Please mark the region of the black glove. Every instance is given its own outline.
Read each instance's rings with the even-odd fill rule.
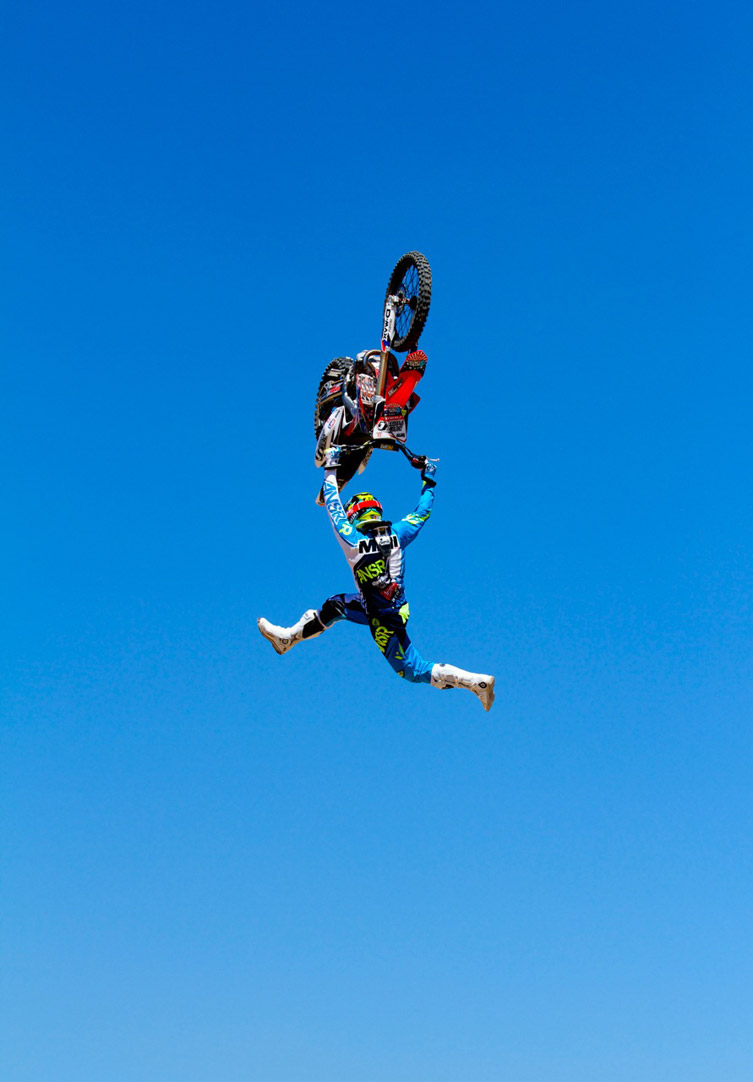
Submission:
[[[424,483],[424,486],[433,487],[436,485],[436,479],[437,463],[435,462],[427,461],[422,470],[421,477]]]

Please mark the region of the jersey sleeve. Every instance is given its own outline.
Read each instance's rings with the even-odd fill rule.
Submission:
[[[415,510],[393,526],[394,532],[397,536],[402,547],[409,545],[415,538],[423,526],[428,520],[431,514],[434,500],[434,486],[425,485],[422,492]]]
[[[357,544],[360,535],[356,529],[349,523],[340,498],[336,470],[325,470],[325,476],[323,488],[325,506],[334,531],[342,546],[346,548],[351,548]]]

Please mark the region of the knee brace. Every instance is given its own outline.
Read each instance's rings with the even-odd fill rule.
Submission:
[[[319,611],[318,618],[324,627],[328,627],[336,621],[343,618],[345,614],[345,605],[341,598],[337,597],[333,597],[326,600]]]

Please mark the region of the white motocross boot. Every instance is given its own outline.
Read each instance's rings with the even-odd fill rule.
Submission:
[[[306,611],[293,627],[285,628],[272,624],[264,618],[257,618],[257,625],[262,636],[270,642],[278,654],[282,655],[301,640],[315,637],[321,634],[326,629],[318,617],[316,610],[311,609]]]
[[[495,680],[494,676],[472,673],[448,664],[435,664],[432,669],[431,676],[431,685],[440,689],[451,688],[466,688],[478,697],[486,711],[489,711],[494,701],[494,688]]]

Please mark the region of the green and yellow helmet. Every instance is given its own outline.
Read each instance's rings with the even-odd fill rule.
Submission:
[[[345,512],[350,523],[358,529],[369,521],[382,521],[382,506],[375,496],[367,492],[360,492],[351,497],[345,507]]]

